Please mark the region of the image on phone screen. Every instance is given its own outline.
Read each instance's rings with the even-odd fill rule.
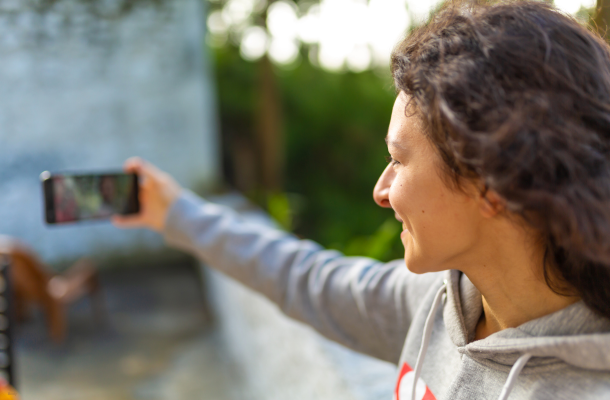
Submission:
[[[115,214],[130,214],[139,212],[138,189],[138,182],[137,175],[133,174],[114,173],[110,174],[51,174],[46,172],[41,175],[45,199],[46,223],[57,224],[88,220],[108,219]]]

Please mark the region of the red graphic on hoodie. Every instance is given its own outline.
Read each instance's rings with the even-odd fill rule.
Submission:
[[[394,400],[411,400],[414,376],[415,374],[411,367],[405,362],[403,364],[399,374],[395,389]],[[416,391],[415,400],[436,400],[436,398],[421,378],[419,378],[416,385]]]

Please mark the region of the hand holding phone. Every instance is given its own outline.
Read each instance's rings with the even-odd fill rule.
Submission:
[[[127,160],[124,167],[125,173],[135,173],[140,177],[139,188],[140,211],[136,214],[130,215],[116,215],[111,219],[114,225],[121,228],[148,228],[159,232],[163,230],[168,212],[171,206],[178,198],[183,190],[177,182],[168,174],[160,170],[153,165],[139,158],[135,157]]]
[[[139,191],[138,176],[134,173],[104,173],[86,174],[58,173],[52,174],[47,171],[41,174],[45,203],[45,219],[48,224],[61,224],[89,220],[99,220],[108,219],[117,214],[126,215],[138,213],[140,208],[138,195]]]

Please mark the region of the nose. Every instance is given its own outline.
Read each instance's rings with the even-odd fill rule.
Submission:
[[[384,208],[391,208],[389,197],[390,188],[394,179],[395,175],[394,168],[390,165],[388,165],[379,178],[374,188],[373,197],[376,203],[380,206]]]

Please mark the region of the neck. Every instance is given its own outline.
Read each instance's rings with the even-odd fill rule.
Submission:
[[[531,320],[536,319],[560,310],[578,301],[579,297],[569,297],[559,296],[553,293],[552,295],[537,295],[535,299],[520,299],[516,302],[514,298],[498,298],[501,296],[487,296],[483,295],[482,299],[483,307],[483,312],[476,328],[475,340],[483,339],[496,332],[509,328],[514,328]]]
[[[485,255],[479,255],[478,260],[462,270],[482,294],[483,312],[476,330],[475,340],[482,339],[500,330],[516,327],[524,323],[558,311],[580,300],[578,296],[566,296],[558,294],[551,290],[544,279],[543,266],[544,247],[534,246],[535,240],[531,240],[532,236],[524,233],[523,228],[511,226],[503,226],[504,235],[490,235],[486,237],[502,237],[502,242],[490,244]]]

